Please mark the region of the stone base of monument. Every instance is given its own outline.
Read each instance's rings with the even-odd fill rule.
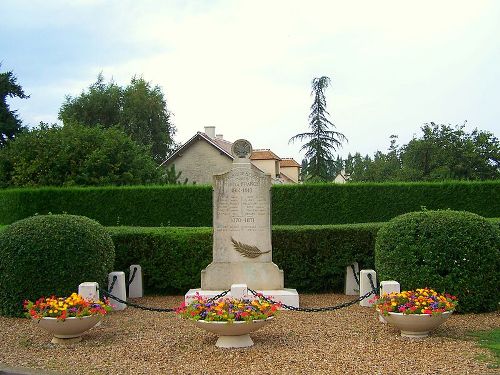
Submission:
[[[299,307],[299,295],[296,289],[284,288],[286,289],[274,290],[256,290],[256,292],[261,293],[266,297],[276,302],[280,302],[287,305],[295,307]],[[186,293],[185,298],[185,302],[188,304],[195,298],[197,294],[205,298],[211,298],[216,296],[223,292],[222,290],[203,290],[199,288],[195,289],[191,289]],[[246,298],[256,298],[253,294],[248,293],[242,297]],[[232,295],[230,290],[226,296],[229,297],[241,298],[241,295],[233,296]]]

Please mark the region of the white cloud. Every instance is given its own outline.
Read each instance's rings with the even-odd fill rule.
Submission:
[[[492,99],[500,81],[498,41],[500,9],[496,2],[424,1],[411,3],[398,1],[375,2],[371,1],[294,1],[138,2],[130,1],[50,3],[45,12],[54,12],[48,28],[60,23],[61,32],[77,27],[92,31],[96,37],[125,42],[132,48],[142,46],[141,53],[133,51],[112,63],[100,64],[98,59],[88,67],[87,73],[70,83],[67,76],[55,81],[56,89],[47,92],[57,96],[61,92],[76,95],[92,81],[101,70],[107,78],[113,77],[120,84],[126,84],[132,75],[139,74],[163,88],[178,128],[177,141],[185,141],[206,125],[213,125],[228,139],[246,137],[257,147],[271,147],[279,156],[298,156],[299,144],[287,145],[292,135],[306,130],[310,102],[310,81],[314,76],[329,75],[334,86],[327,91],[328,106],[338,130],[346,134],[350,141],[342,153],[359,151],[369,153],[387,148],[390,134],[399,134],[406,143],[425,121],[460,123],[466,119],[487,130],[499,132],[497,106]]]

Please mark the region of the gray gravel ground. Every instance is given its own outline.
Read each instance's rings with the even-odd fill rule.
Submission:
[[[101,325],[88,332],[80,343],[65,347],[50,344],[50,335],[36,326],[30,320],[0,317],[0,330],[2,337],[0,344],[0,367],[25,368],[37,371],[64,374],[294,374],[479,374],[500,374],[500,369],[489,368],[493,357],[488,350],[480,348],[475,340],[468,336],[467,331],[500,328],[500,313],[453,315],[427,339],[417,340],[402,338],[396,329],[378,322],[374,310],[356,305],[332,312],[312,313],[284,311],[266,327],[251,334],[255,345],[245,349],[220,349],[215,346],[216,336],[194,327],[191,322],[183,320],[171,313],[156,313],[129,308],[121,312],[114,312],[104,319]],[[301,306],[329,306],[350,300],[354,297],[332,294],[301,295]],[[183,298],[179,296],[144,297],[134,301],[148,306],[171,307],[179,305]]]

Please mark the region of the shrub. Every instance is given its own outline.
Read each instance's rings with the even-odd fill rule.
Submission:
[[[20,316],[22,312],[22,304],[25,299],[35,300],[42,296],[59,295],[68,295],[75,291],[80,283],[87,281],[96,281],[106,286],[108,273],[112,270],[115,256],[113,242],[107,230],[98,223],[85,217],[69,215],[43,215],[29,218],[16,222],[0,232],[0,315]]]
[[[409,213],[395,218],[381,228],[378,233],[375,248],[376,269],[380,280],[397,280],[405,290],[428,287],[440,292],[445,292],[458,296],[460,312],[475,312],[492,311],[497,308],[500,277],[500,232],[497,225],[476,214],[447,210],[445,211],[426,211]]]
[[[286,286],[296,288],[302,292],[311,291],[342,291],[346,266],[357,260],[363,267],[373,267],[374,261],[373,252],[376,234],[381,224],[366,224],[329,226],[273,227],[272,235],[273,247],[273,261],[284,270]],[[200,273],[212,260],[212,228],[159,228],[113,227],[109,229],[116,247],[116,259],[115,270],[126,270],[132,264],[141,264],[144,277],[144,287],[147,292],[177,294],[200,286]]]

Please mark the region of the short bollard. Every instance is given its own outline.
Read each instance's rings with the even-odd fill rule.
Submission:
[[[93,301],[98,301],[99,299],[99,284],[96,282],[84,282],[79,285],[78,290],[78,294],[84,298],[85,299]]]
[[[355,262],[351,265],[346,267],[345,288],[345,295],[358,295],[359,293],[359,285],[357,281],[356,280],[357,277],[359,282],[359,266],[357,262]],[[353,268],[354,266],[354,271],[356,274],[355,276],[353,272]]]
[[[125,273],[123,272],[111,272],[108,277],[108,290],[110,294],[122,300],[126,301],[126,294]],[[113,310],[118,311],[126,309],[126,304],[117,301],[110,297],[110,302],[113,308]],[[113,280],[116,275],[116,280],[113,284]]]
[[[231,292],[231,297],[235,299],[242,299],[248,295],[248,291],[247,284],[232,284],[230,294]]]
[[[130,265],[129,283],[129,287],[128,291],[129,295],[129,298],[138,298],[143,297],[143,289],[142,270],[140,265]]]
[[[376,279],[376,272],[370,269],[368,270],[360,270],[360,289],[359,294],[360,296],[364,295],[373,290],[368,275],[371,275],[373,284],[375,287],[377,282]],[[366,298],[360,301],[360,306],[367,307],[371,307],[374,303],[369,301],[376,295],[371,296]]]
[[[400,293],[400,285],[397,281],[391,280],[387,281],[382,281],[380,284],[380,296],[382,296],[385,294],[389,294],[394,292],[399,293]],[[383,316],[379,314],[379,321],[385,324],[387,323]]]

